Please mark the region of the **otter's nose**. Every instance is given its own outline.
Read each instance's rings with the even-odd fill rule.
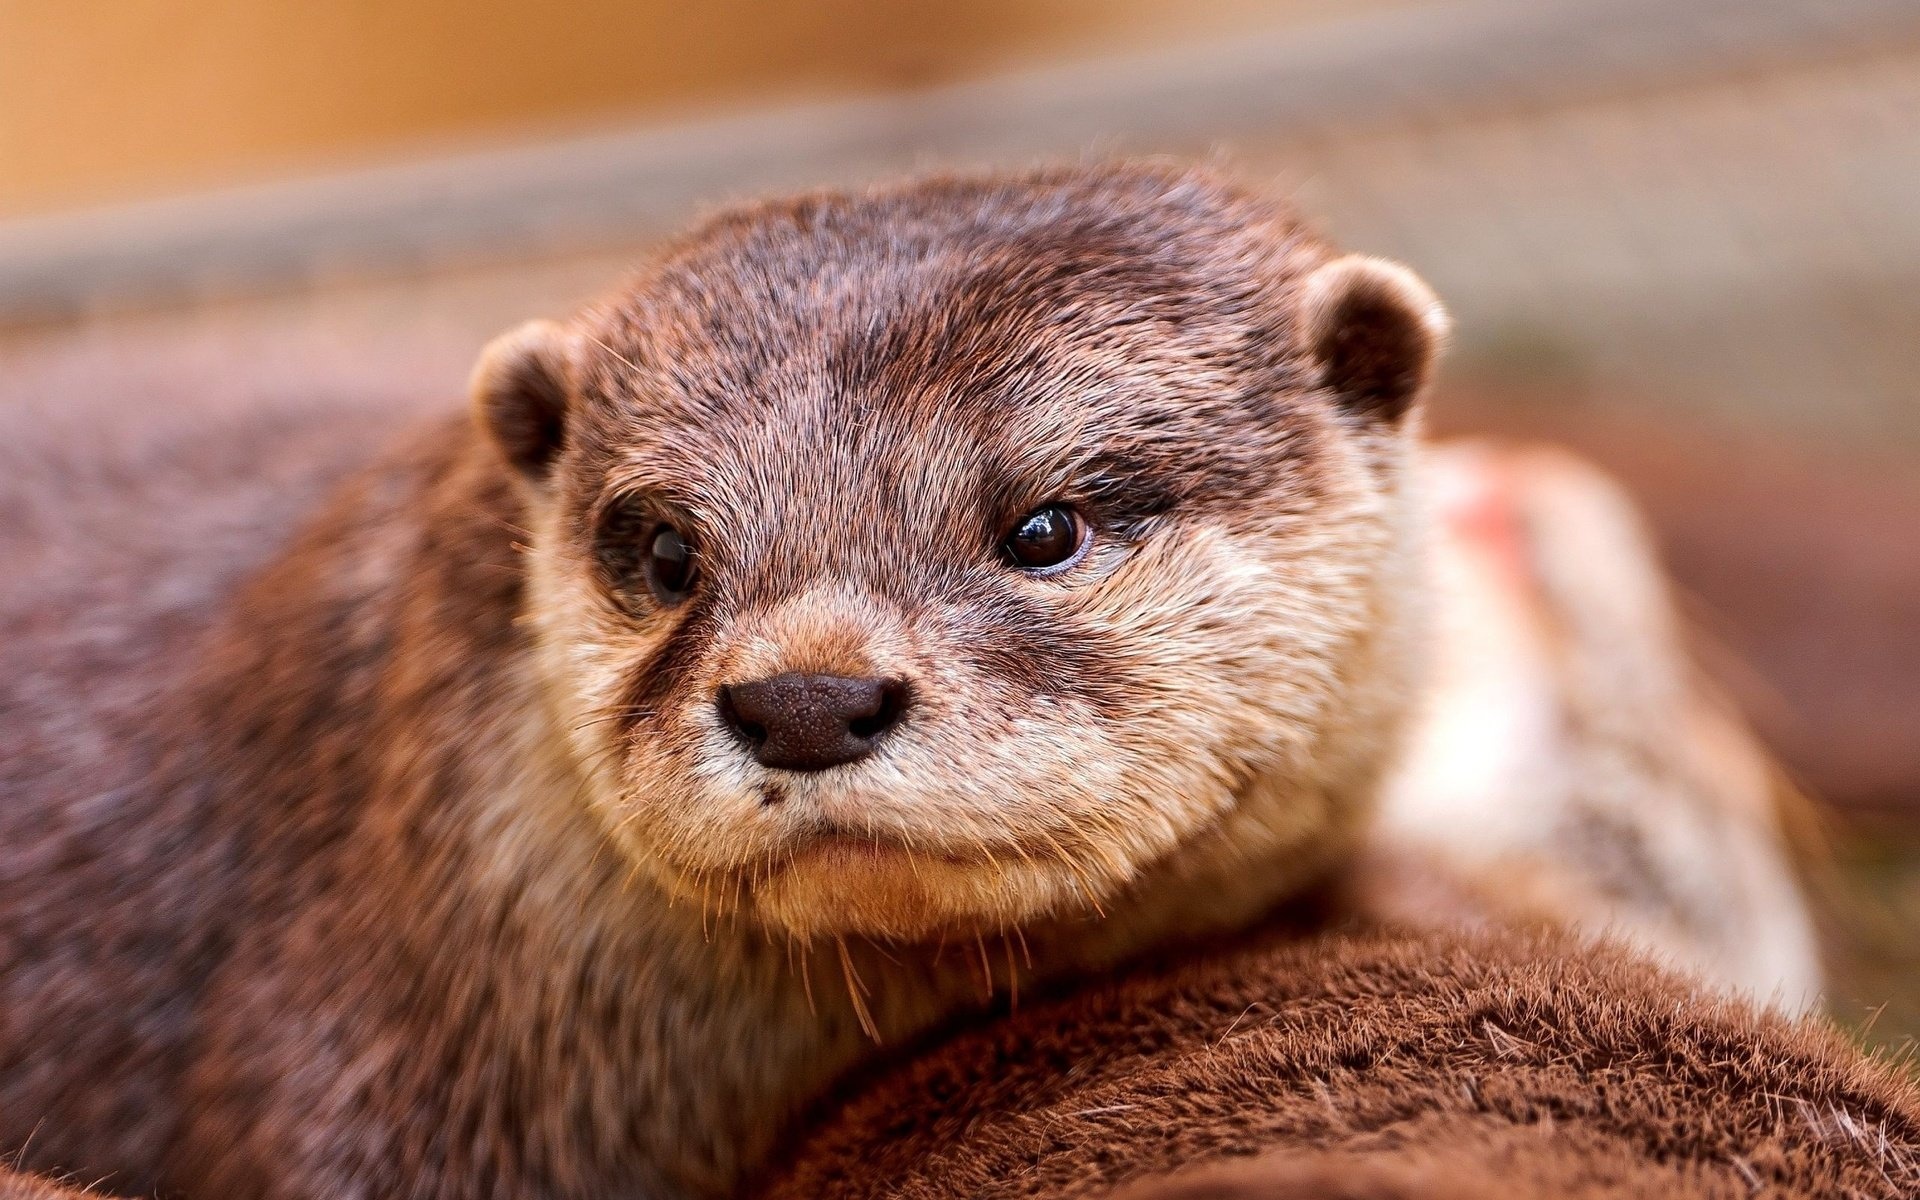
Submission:
[[[765,679],[721,687],[717,704],[722,717],[749,745],[757,760],[765,766],[800,771],[815,771],[851,762],[868,755],[905,710],[907,694],[901,680],[861,679],[827,675],[787,673]]]

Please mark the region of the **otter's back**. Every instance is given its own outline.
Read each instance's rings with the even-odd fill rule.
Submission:
[[[0,409],[0,838],[0,1152],[12,1154],[31,1138],[27,1165],[112,1175],[116,1188],[146,1183],[174,1122],[168,1108],[179,1050],[190,1036],[191,999],[221,941],[217,925],[230,852],[189,795],[161,793],[153,767],[164,754],[190,753],[190,731],[169,725],[169,696],[192,667],[195,646],[240,583],[273,555],[342,475],[365,462],[409,414],[341,404],[267,404],[249,412],[137,413],[135,400],[49,404]]]

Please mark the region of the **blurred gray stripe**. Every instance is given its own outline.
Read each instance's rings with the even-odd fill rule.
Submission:
[[[1880,51],[1920,41],[1920,4],[1912,0],[1835,0],[1786,4],[1765,0],[1507,0],[1436,5],[1134,60],[1089,63],[898,97],[796,107],[641,131],[627,131],[0,225],[0,322],[45,318],[76,310],[156,303],[184,295],[274,289],[334,270],[392,272],[450,261],[493,259],[649,238],[681,223],[701,202],[765,189],[854,179],[925,163],[1005,162],[1105,148],[1193,153],[1242,136],[1290,139],[1398,122],[1566,102],[1785,63]]]

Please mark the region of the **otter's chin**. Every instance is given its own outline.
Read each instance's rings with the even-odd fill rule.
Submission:
[[[1074,874],[1057,865],[1028,861],[1005,863],[958,860],[850,838],[828,838],[796,850],[780,869],[754,887],[755,910],[765,922],[803,940],[853,936],[900,942],[922,942],[994,932],[1042,919],[1095,912],[1096,906]]]

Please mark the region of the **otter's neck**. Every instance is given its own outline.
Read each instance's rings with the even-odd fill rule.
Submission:
[[[1108,904],[1105,912],[1043,922],[1027,929],[929,944],[875,944],[859,939],[800,946],[736,913],[704,912],[632,872],[581,800],[581,782],[557,754],[547,719],[535,715],[520,726],[518,748],[501,753],[497,769],[507,786],[485,792],[492,817],[476,826],[472,855],[493,857],[493,886],[513,889],[514,918],[494,924],[520,930],[526,944],[490,952],[461,969],[521,972],[502,982],[494,1036],[504,1053],[517,1054],[554,1003],[553,987],[528,987],[529,978],[564,982],[566,992],[607,998],[606,1023],[579,1030],[569,1055],[524,1060],[521,1069],[548,1080],[545,1095],[618,1097],[618,1106],[596,1112],[590,1136],[596,1144],[626,1145],[660,1170],[662,1183],[687,1194],[731,1195],[799,1116],[852,1070],[902,1049],[946,1021],[1029,1001],[1063,980],[1101,971],[1144,952],[1177,950],[1192,940],[1246,925],[1309,881],[1319,864],[1272,864],[1266,874],[1170,868]],[[497,892],[471,905],[478,914],[507,900]]]

